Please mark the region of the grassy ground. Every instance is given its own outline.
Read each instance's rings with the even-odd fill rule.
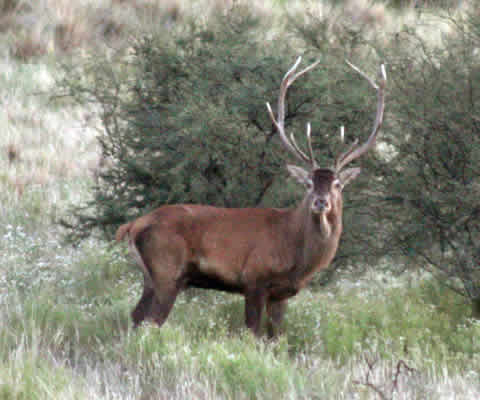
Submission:
[[[0,84],[2,96],[0,152],[0,399],[141,399],[280,398],[303,399],[480,399],[480,324],[469,318],[469,310],[456,295],[443,289],[426,275],[408,273],[398,278],[374,269],[360,279],[346,278],[320,291],[305,290],[291,302],[284,326],[285,332],[276,343],[253,339],[244,328],[241,297],[210,292],[192,291],[180,296],[166,324],[160,329],[148,324],[133,332],[128,314],[140,296],[141,274],[129,264],[124,248],[95,239],[86,240],[78,247],[66,246],[61,240],[61,229],[54,223],[58,215],[65,215],[69,204],[87,199],[98,160],[94,124],[85,110],[48,99],[58,72],[55,63],[58,57],[81,57],[81,51],[89,51],[90,47],[76,40],[58,50],[61,31],[38,28],[39,36],[25,34],[36,25],[28,24],[17,15],[41,15],[36,23],[54,27],[62,21],[70,21],[71,37],[81,38],[80,32],[92,32],[90,28],[80,28],[89,18],[94,2],[76,2],[76,9],[61,0],[39,1],[43,8],[35,9],[30,2],[10,2],[16,6],[3,12],[9,27],[1,35],[5,59],[0,65]],[[147,1],[116,1],[98,3],[103,10],[113,6],[113,22],[127,32],[145,17],[180,18],[189,2],[167,2],[153,13],[146,13]],[[18,50],[35,37],[44,49],[37,54]],[[110,38],[121,44],[122,34]]]

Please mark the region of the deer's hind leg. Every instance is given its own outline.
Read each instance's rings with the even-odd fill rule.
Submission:
[[[185,243],[183,239],[177,235],[167,234],[149,229],[138,236],[136,243],[137,248],[143,262],[145,271],[148,275],[145,279],[145,285],[142,297],[132,313],[132,317],[135,325],[137,319],[142,320],[146,318],[151,319],[160,326],[165,322],[172,308],[178,294],[182,290],[184,285],[182,278],[186,270],[187,252]]]
[[[135,328],[139,326],[146,318],[150,318],[156,307],[155,306],[156,301],[155,298],[155,293],[149,277],[144,277],[144,284],[142,296],[134,309],[131,314],[134,325]]]
[[[145,320],[151,320],[157,324],[161,325],[160,321],[162,321],[162,311],[161,313],[162,305],[158,301],[155,295],[155,290],[149,278],[145,278],[144,283],[143,292],[141,297],[133,311],[132,310],[131,315],[133,322],[134,328],[136,328]]]

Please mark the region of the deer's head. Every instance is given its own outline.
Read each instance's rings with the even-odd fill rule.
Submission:
[[[277,109],[277,117],[276,119],[268,102],[267,107],[271,118],[280,135],[281,141],[287,150],[293,154],[298,160],[308,164],[308,169],[295,165],[287,165],[288,170],[293,178],[305,187],[307,191],[303,204],[312,216],[326,218],[333,213],[341,217],[342,207],[342,189],[360,174],[360,168],[345,168],[347,164],[361,156],[374,146],[379,131],[383,121],[386,74],[384,66],[380,67],[380,80],[378,84],[353,65],[347,62],[352,68],[364,77],[377,92],[377,108],[375,120],[370,136],[365,143],[359,145],[356,139],[345,152],[339,154],[331,168],[320,168],[314,157],[311,141],[311,127],[308,123],[306,132],[308,148],[308,153],[300,149],[293,134],[287,137],[284,126],[285,114],[285,99],[288,88],[297,78],[314,68],[318,63],[318,61],[299,72],[295,72],[301,60],[301,56],[285,75],[281,83]]]

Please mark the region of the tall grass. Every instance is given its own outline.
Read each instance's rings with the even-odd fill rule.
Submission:
[[[88,196],[98,158],[95,140],[95,120],[84,126],[88,111],[60,100],[50,101],[57,54],[85,49],[93,32],[107,36],[108,18],[113,18],[119,37],[138,22],[161,14],[165,25],[179,19],[185,11],[205,3],[198,2],[100,1],[64,2],[60,0],[45,0],[38,2],[19,1],[4,9],[3,52],[6,56],[0,66],[0,85],[3,101],[0,118],[4,130],[0,140],[0,399],[215,399],[219,398],[238,399],[376,399],[380,393],[387,399],[475,399],[480,398],[480,324],[469,317],[469,309],[456,294],[447,291],[428,276],[408,273],[398,277],[373,270],[357,280],[347,276],[325,290],[306,290],[291,301],[281,337],[275,342],[254,339],[244,328],[242,299],[237,296],[195,290],[180,296],[169,319],[161,329],[149,324],[132,331],[129,313],[141,293],[141,273],[131,267],[123,248],[92,238],[75,247],[65,245],[55,217],[65,214],[70,203],[82,203]],[[112,10],[100,31],[89,27],[111,6]],[[28,40],[41,45],[38,54],[26,47]],[[268,7],[256,2],[262,12],[268,12]],[[31,26],[27,23],[32,15],[38,17]],[[65,47],[57,50],[63,34]],[[402,360],[410,369],[397,367]],[[289,6],[301,7],[293,0]]]
[[[77,249],[62,247],[55,235],[56,227],[49,224],[28,233],[19,220],[11,221],[6,217],[2,220],[12,227],[2,234],[2,265],[8,265],[1,281],[0,386],[3,398],[207,398],[375,398],[375,393],[368,384],[394,398],[458,398],[473,399],[480,394],[480,342],[480,324],[468,318],[468,309],[454,293],[446,292],[426,275],[396,277],[372,271],[357,281],[340,280],[328,290],[303,292],[291,302],[284,327],[285,332],[277,342],[254,339],[243,327],[243,305],[239,297],[211,292],[194,291],[180,296],[169,319],[161,329],[149,324],[132,331],[128,313],[140,294],[140,274],[130,267],[123,250],[92,240]],[[393,384],[400,359],[412,370],[400,370],[400,378]],[[16,257],[22,250],[33,251],[32,256]],[[37,237],[39,231],[51,238],[47,242]],[[23,207],[28,207],[29,198],[22,198]]]
[[[38,282],[25,291],[19,284],[20,278],[11,278],[2,286],[10,293],[2,300],[0,344],[2,391],[14,398],[94,398],[153,398],[193,396],[197,398],[357,398],[375,398],[366,383],[372,383],[387,394],[397,392],[398,398],[436,398],[441,396],[474,399],[479,393],[480,350],[477,339],[480,332],[480,325],[464,316],[467,312],[454,296],[444,296],[441,305],[437,304],[438,285],[426,277],[410,288],[405,283],[406,277],[395,279],[396,288],[386,287],[380,292],[369,284],[371,276],[361,280],[361,287],[345,289],[343,283],[330,290],[317,293],[306,291],[293,301],[286,318],[285,332],[276,343],[255,339],[236,322],[241,311],[236,297],[212,293],[180,298],[166,324],[160,329],[148,324],[135,331],[131,331],[128,312],[139,293],[138,277],[117,252],[106,248],[91,249],[87,247],[78,252],[79,259],[69,266],[71,279],[65,279],[65,270],[47,282]],[[412,369],[400,372],[401,387],[391,387],[400,359]],[[88,268],[90,257],[80,254],[94,250],[98,261],[95,268]],[[453,303],[457,309],[454,313],[442,308]]]

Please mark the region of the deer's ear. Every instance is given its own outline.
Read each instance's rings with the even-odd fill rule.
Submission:
[[[287,168],[290,174],[296,181],[305,186],[309,188],[313,186],[313,184],[312,180],[308,171],[300,167],[292,165],[287,165]]]
[[[354,179],[360,174],[361,170],[360,168],[349,168],[339,173],[339,179],[343,188],[344,187],[350,182]]]

